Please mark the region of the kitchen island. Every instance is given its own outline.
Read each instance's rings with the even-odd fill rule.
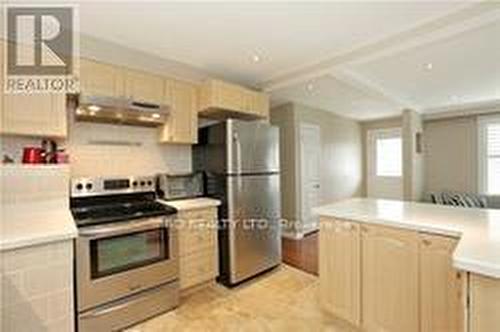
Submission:
[[[356,198],[316,208],[314,212],[320,216],[320,298],[324,309],[358,328],[373,331],[463,331],[482,332],[497,331],[500,324],[500,216],[500,210],[471,209],[450,207],[419,203]]]

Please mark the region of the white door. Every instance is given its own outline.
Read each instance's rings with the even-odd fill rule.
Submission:
[[[301,220],[300,231],[302,235],[318,229],[319,225],[319,220],[317,216],[313,215],[312,209],[320,204],[320,160],[321,146],[320,127],[316,125],[302,123],[300,126],[300,155],[301,177]]]
[[[400,128],[391,128],[389,129],[369,130],[367,133],[367,196],[372,198],[403,199],[403,174],[402,165],[403,161],[402,150],[402,136]]]

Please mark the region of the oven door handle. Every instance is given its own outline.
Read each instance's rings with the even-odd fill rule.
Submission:
[[[140,231],[144,231],[167,227],[168,219],[166,220],[163,218],[157,218],[153,219],[138,221],[134,221],[111,226],[108,225],[96,226],[85,228],[79,228],[78,235],[83,237],[96,238],[106,237]]]

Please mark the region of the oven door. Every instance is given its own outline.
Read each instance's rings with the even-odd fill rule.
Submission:
[[[127,222],[121,222],[87,227],[79,229],[79,234],[76,244],[76,260],[77,297],[78,311],[81,312],[107,302],[178,279],[177,237],[175,228],[169,219],[161,217],[147,219],[140,219]]]

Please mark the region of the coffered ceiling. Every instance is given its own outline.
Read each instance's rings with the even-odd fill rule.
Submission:
[[[424,113],[435,114],[441,112],[476,108],[500,110],[500,6],[499,2],[467,6],[435,20],[389,37],[281,75],[264,82],[264,86],[276,96],[282,96],[300,102],[321,107],[328,107],[323,100],[315,95],[329,95],[332,111],[358,119],[365,120],[399,114],[403,108],[412,108]],[[364,90],[365,94],[357,95],[358,99],[350,104],[342,105],[333,101],[342,99],[346,94],[331,84],[325,87],[325,81],[331,82],[331,77],[341,81],[354,90]],[[371,111],[355,105],[371,105]],[[307,88],[317,85],[321,93],[314,88]],[[275,102],[281,102],[280,98],[275,98]]]

